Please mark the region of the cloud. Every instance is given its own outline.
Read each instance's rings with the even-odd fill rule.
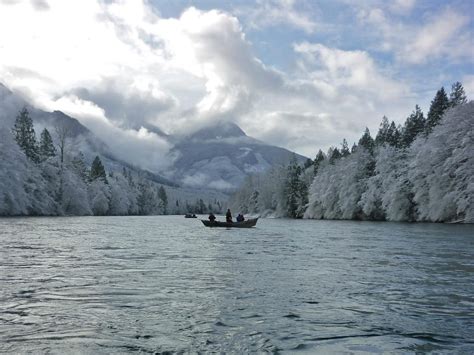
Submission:
[[[431,59],[443,56],[453,59],[461,58],[463,57],[472,59],[473,54],[472,49],[472,38],[470,33],[462,31],[469,22],[469,17],[447,8],[442,14],[437,14],[426,23],[413,37],[404,44],[399,55],[400,60],[415,64],[423,64]]]
[[[272,27],[280,25],[287,25],[302,30],[307,33],[312,33],[316,30],[317,25],[308,14],[307,12],[297,9],[296,2],[295,0],[258,0],[256,5],[243,7],[235,10],[237,14],[246,18],[249,27],[257,29],[267,27]]]
[[[463,14],[448,7],[425,18],[424,24],[407,22],[402,18],[387,16],[386,12],[380,7],[373,8],[363,8],[358,11],[358,20],[364,25],[368,25],[376,31],[371,34],[380,40],[378,49],[393,53],[398,62],[413,65],[418,65],[439,60],[450,61],[473,60],[472,45],[472,33],[469,27],[469,16]],[[401,1],[393,4],[388,10],[392,11],[400,7],[408,11],[415,5],[408,1],[406,2]]]
[[[36,11],[28,1],[0,7],[0,78],[8,85],[27,94],[41,109],[61,110],[77,118],[103,139],[118,156],[152,170],[165,164],[164,158],[170,146],[163,138],[147,129],[149,122],[169,132],[182,132],[210,122],[225,120],[235,121],[250,135],[276,145],[288,147],[311,156],[321,146],[329,146],[343,139],[357,140],[366,125],[376,128],[382,115],[401,120],[412,108],[414,99],[407,85],[399,80],[364,50],[344,50],[319,43],[297,41],[294,47],[295,68],[282,72],[258,59],[238,17],[224,11],[187,8],[177,17],[164,18],[145,1],[106,2],[91,0],[69,2],[50,0],[48,11]],[[301,3],[260,1],[257,7],[270,9],[268,18],[259,25],[267,26],[285,23],[312,34],[317,25],[301,12]],[[373,12],[373,21],[384,21],[384,13]]]
[[[144,80],[137,82],[130,78],[104,78],[102,82],[91,88],[76,88],[72,91],[78,98],[93,102],[104,110],[106,117],[123,127],[128,128],[140,128],[140,126],[149,123],[159,122],[160,115],[176,107],[177,103],[174,97],[160,90],[152,83],[148,83]]]
[[[379,100],[394,100],[398,99],[407,93],[407,88],[389,77],[382,74],[371,57],[367,52],[358,50],[354,51],[346,51],[335,48],[330,48],[318,43],[314,44],[306,42],[295,44],[294,48],[296,52],[302,54],[306,62],[306,67],[308,64],[315,68],[308,73],[314,85],[318,89],[324,89],[331,92],[331,96],[335,96],[340,90],[350,90],[362,94],[367,94],[374,99]]]
[[[416,1],[417,0],[394,0],[390,5],[390,10],[395,13],[402,14],[407,14],[412,11],[415,5]]]

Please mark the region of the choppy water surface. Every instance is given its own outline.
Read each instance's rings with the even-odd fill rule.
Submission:
[[[463,225],[408,224],[356,222],[260,220],[256,229],[229,230],[204,228],[198,220],[179,217],[87,217],[81,218],[0,219],[0,352],[15,353],[81,353],[226,352],[244,353],[253,351],[325,353],[332,352],[474,352],[474,227]]]

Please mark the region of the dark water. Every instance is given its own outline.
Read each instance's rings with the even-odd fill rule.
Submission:
[[[245,230],[206,229],[198,220],[179,217],[88,217],[84,218],[52,218],[0,219],[0,353],[94,353],[217,352],[244,353],[253,351],[318,353],[339,352],[441,352],[474,353],[474,226],[451,225],[272,220],[261,220],[255,229]]]

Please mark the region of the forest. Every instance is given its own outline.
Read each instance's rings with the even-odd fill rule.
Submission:
[[[367,128],[359,140],[350,148],[345,138],[340,147],[332,147],[325,153],[319,150],[314,159],[308,161],[302,166],[294,160],[289,165],[274,168],[262,174],[250,176],[239,190],[232,196],[230,204],[233,209],[249,214],[278,217],[321,219],[334,219],[424,222],[474,222],[474,101],[468,102],[462,84],[457,82],[452,85],[449,97],[444,88],[439,89],[432,101],[426,118],[418,104],[402,126],[384,116],[374,139]]]
[[[68,144],[70,137],[67,126],[56,126],[52,135],[46,127],[41,132],[39,141],[37,140],[33,121],[27,109],[23,108],[18,114],[11,132],[8,128],[0,127],[0,216],[18,216],[27,215],[31,216],[96,215],[150,215],[195,213],[220,212],[223,208],[222,202],[216,199],[205,201],[201,198],[189,201],[183,198],[183,193],[176,188],[161,185],[134,171],[124,168],[121,172],[107,171],[98,155],[88,167],[82,153],[70,150]]]

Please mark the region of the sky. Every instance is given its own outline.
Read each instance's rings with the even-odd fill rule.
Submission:
[[[319,149],[339,145],[345,137],[351,143],[358,140],[366,126],[375,134],[383,115],[402,124],[418,103],[426,114],[435,92],[443,85],[449,93],[452,82],[461,81],[470,100],[474,97],[474,57],[473,28],[474,1],[400,0],[320,0],[195,1],[175,0],[74,1],[54,0],[0,0],[0,82],[46,111],[60,110],[77,118],[131,161],[136,155],[151,156],[158,162],[172,145],[150,129],[151,124],[168,133],[183,134],[218,121],[234,121],[250,136],[313,158]]]

